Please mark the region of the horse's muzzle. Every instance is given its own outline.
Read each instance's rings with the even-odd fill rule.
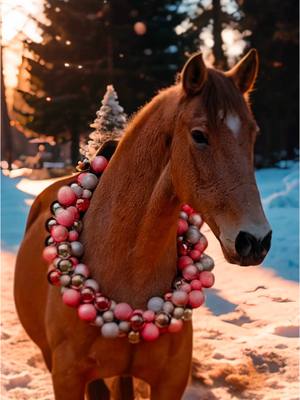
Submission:
[[[235,246],[236,252],[239,258],[238,264],[244,266],[253,265],[257,265],[261,263],[267,254],[271,246],[272,231],[269,231],[265,237],[261,239],[256,237],[248,232],[240,231],[235,241]]]

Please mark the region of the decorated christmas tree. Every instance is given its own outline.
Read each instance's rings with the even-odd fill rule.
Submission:
[[[112,85],[108,85],[103,99],[101,108],[96,113],[97,117],[90,126],[95,129],[89,136],[88,144],[81,146],[80,151],[87,159],[92,159],[100,147],[108,140],[118,140],[121,136],[127,120],[123,107],[119,106],[118,96]]]

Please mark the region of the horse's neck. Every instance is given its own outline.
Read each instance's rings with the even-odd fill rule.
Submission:
[[[85,255],[85,261],[90,267],[93,275],[98,281],[103,292],[119,301],[126,301],[138,307],[144,306],[147,299],[155,295],[161,295],[169,288],[176,271],[176,230],[179,206],[179,202],[174,192],[171,179],[169,158],[170,153],[164,129],[168,126],[163,111],[159,105],[154,104],[153,109],[137,122],[133,121],[131,130],[126,134],[94,194],[92,202],[84,221],[85,225],[83,236],[86,250]]]

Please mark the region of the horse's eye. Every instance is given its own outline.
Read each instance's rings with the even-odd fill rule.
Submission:
[[[191,134],[194,141],[195,142],[200,145],[207,145],[209,144],[207,139],[203,132],[202,131],[198,129],[193,129],[195,130],[192,130]]]

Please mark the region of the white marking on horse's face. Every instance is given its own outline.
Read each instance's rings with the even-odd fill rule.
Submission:
[[[229,114],[226,116],[225,123],[227,126],[231,131],[236,138],[239,134],[241,126],[241,121],[239,117],[235,114]]]

